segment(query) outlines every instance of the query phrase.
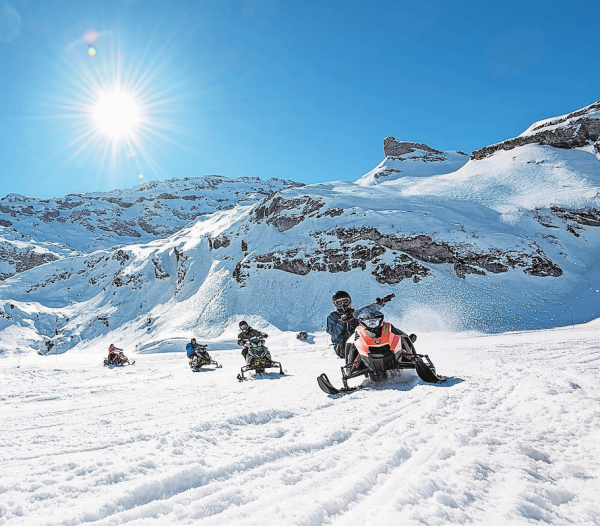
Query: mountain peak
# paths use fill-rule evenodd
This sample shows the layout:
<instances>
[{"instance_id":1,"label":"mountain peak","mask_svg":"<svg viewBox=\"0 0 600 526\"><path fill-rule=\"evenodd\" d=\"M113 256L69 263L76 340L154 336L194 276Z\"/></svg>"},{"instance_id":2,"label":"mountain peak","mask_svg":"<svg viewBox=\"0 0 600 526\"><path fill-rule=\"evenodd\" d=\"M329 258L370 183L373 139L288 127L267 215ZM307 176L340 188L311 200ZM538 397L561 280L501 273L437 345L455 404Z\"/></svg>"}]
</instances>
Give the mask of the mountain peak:
<instances>
[{"instance_id":1,"label":"mountain peak","mask_svg":"<svg viewBox=\"0 0 600 526\"><path fill-rule=\"evenodd\" d=\"M356 183L362 186L368 186L391 181L406 177L427 177L449 173L459 169L468 161L468 155L459 151L443 151L434 149L426 144L406 141L400 141L391 136L384 138L384 148L385 158L378 166L358 179Z\"/></svg>"},{"instance_id":2,"label":"mountain peak","mask_svg":"<svg viewBox=\"0 0 600 526\"><path fill-rule=\"evenodd\" d=\"M535 144L551 146L556 148L567 149L581 148L594 144L596 151L600 154L600 100L592 104L568 114L535 122L524 132L517 137L513 138L485 147L473 152L471 158L475 160L481 160L500 150L511 150L519 146L523 146L527 144Z\"/></svg>"},{"instance_id":3,"label":"mountain peak","mask_svg":"<svg viewBox=\"0 0 600 526\"><path fill-rule=\"evenodd\" d=\"M384 153L386 157L395 157L407 154L412 153L416 150L420 150L431 153L440 154L444 152L430 148L427 144L405 141L401 141L392 136L389 136L384 139Z\"/></svg>"}]
</instances>

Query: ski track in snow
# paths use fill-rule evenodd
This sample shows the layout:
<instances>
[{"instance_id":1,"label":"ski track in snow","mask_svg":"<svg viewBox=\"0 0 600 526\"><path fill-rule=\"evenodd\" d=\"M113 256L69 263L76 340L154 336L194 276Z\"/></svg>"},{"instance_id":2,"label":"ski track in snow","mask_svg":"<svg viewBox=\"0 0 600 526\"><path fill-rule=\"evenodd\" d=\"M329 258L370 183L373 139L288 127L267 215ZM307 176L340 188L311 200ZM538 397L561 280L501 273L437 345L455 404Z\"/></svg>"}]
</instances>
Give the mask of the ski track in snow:
<instances>
[{"instance_id":1,"label":"ski track in snow","mask_svg":"<svg viewBox=\"0 0 600 526\"><path fill-rule=\"evenodd\" d=\"M281 361L288 376L272 375L239 383L234 377L243 363L238 351L211 351L224 368L191 373L183 353L138 355L135 366L111 370L101 367L102 356L89 353L23 357L18 368L16 358L0 362L1 451L0 456L0 524L54 525L271 524L315 525L388 524L419 525L460 524L600 524L600 434L596 427L600 416L598 330L580 328L487 336L422 335L417 343L419 352L428 352L440 373L452 376L444 385L425 385L411 372L343 397L328 397L317 388L316 375L325 371L335 385L340 385L339 362L325 345L271 346L274 358Z\"/></svg>"}]
</instances>

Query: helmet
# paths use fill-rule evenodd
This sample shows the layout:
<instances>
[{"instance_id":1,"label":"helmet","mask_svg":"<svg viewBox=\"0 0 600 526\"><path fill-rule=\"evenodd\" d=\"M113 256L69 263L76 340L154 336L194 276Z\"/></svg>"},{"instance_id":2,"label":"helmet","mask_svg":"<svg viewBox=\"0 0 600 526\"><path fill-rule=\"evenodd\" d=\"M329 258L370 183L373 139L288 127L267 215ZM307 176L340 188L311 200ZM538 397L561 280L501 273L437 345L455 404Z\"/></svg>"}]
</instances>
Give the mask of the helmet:
<instances>
[{"instance_id":1,"label":"helmet","mask_svg":"<svg viewBox=\"0 0 600 526\"><path fill-rule=\"evenodd\" d=\"M249 324L244 320L243 320L239 322L239 328L243 330L244 331L248 329L249 328Z\"/></svg>"},{"instance_id":2,"label":"helmet","mask_svg":"<svg viewBox=\"0 0 600 526\"><path fill-rule=\"evenodd\" d=\"M349 307L351 304L351 299L350 295L346 292L341 290L334 293L332 297L333 303L336 308Z\"/></svg>"},{"instance_id":3,"label":"helmet","mask_svg":"<svg viewBox=\"0 0 600 526\"><path fill-rule=\"evenodd\" d=\"M109 347L111 348L115 348L115 346L112 342Z\"/></svg>"},{"instance_id":4,"label":"helmet","mask_svg":"<svg viewBox=\"0 0 600 526\"><path fill-rule=\"evenodd\" d=\"M191 341L193 343L197 342L196 341L196 338L192 338Z\"/></svg>"}]
</instances>

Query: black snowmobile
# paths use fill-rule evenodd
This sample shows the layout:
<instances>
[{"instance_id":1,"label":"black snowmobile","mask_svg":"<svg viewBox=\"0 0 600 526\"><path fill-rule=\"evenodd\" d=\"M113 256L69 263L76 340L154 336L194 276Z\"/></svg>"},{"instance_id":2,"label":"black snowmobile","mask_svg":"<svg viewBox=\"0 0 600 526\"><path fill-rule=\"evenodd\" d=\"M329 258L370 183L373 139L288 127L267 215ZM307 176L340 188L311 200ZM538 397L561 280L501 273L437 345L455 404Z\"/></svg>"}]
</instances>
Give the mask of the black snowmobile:
<instances>
[{"instance_id":1,"label":"black snowmobile","mask_svg":"<svg viewBox=\"0 0 600 526\"><path fill-rule=\"evenodd\" d=\"M343 388L338 389L332 385L326 374L321 374L317 379L319 386L325 393L332 395L353 392L361 387L348 387L348 379L364 376L374 381L378 381L387 378L387 371L407 369L414 369L421 380L428 383L440 383L445 381L446 377L438 376L433 364L427 355L418 354L414 346L416 335L396 334L391 330L391 324L383 322L383 314L373 304L359 310L355 314L359 324L353 336L353 343L346 346L346 365L341 367Z\"/></svg>"},{"instance_id":2,"label":"black snowmobile","mask_svg":"<svg viewBox=\"0 0 600 526\"><path fill-rule=\"evenodd\" d=\"M279 368L279 374L284 375L281 363L272 360L269 352L264 343L264 339L256 337L244 341L244 345L247 350L246 358L247 362L246 365L241 368L241 373L237 375L238 380L245 380L244 373L251 371L254 371L257 375L261 376L270 368Z\"/></svg>"},{"instance_id":3,"label":"black snowmobile","mask_svg":"<svg viewBox=\"0 0 600 526\"><path fill-rule=\"evenodd\" d=\"M110 367L120 367L128 365L132 365L135 364L135 360L131 361L121 352L113 353L108 356L110 357L105 358L103 365Z\"/></svg>"},{"instance_id":4,"label":"black snowmobile","mask_svg":"<svg viewBox=\"0 0 600 526\"><path fill-rule=\"evenodd\" d=\"M207 350L208 345L197 345L200 349L200 355L196 354L190 358L189 364L193 372L197 372L204 366L208 365L212 365L216 368L223 368L220 364L214 360L212 360Z\"/></svg>"}]
</instances>

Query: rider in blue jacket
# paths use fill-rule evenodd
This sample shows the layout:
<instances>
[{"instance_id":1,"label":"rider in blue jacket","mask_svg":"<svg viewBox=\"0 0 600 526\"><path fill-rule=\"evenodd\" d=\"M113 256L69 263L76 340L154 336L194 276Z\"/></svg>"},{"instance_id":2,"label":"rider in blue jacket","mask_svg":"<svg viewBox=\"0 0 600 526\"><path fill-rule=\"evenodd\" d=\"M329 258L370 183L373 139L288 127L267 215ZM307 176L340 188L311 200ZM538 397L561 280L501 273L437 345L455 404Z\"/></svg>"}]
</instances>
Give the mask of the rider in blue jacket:
<instances>
[{"instance_id":1,"label":"rider in blue jacket","mask_svg":"<svg viewBox=\"0 0 600 526\"><path fill-rule=\"evenodd\" d=\"M190 344L189 342L186 346L187 357L191 359L195 356L208 357L208 353L206 351L206 347L200 345L196 343L196 339L192 338Z\"/></svg>"}]
</instances>

